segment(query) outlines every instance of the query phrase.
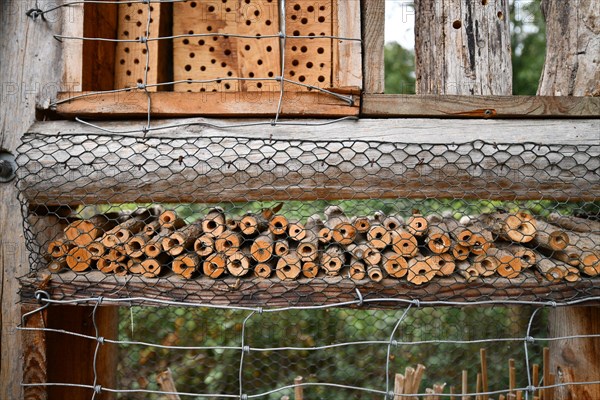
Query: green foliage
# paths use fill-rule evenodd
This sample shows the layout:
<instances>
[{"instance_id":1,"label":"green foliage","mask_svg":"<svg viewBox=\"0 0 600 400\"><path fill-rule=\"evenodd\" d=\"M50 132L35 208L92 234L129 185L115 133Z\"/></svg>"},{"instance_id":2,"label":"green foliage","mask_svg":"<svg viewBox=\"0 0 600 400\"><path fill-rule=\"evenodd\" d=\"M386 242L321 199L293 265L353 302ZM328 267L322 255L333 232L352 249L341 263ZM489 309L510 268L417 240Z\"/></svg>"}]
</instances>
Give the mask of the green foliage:
<instances>
[{"instance_id":1,"label":"green foliage","mask_svg":"<svg viewBox=\"0 0 600 400\"><path fill-rule=\"evenodd\" d=\"M546 28L539 1L517 1L511 2L511 37L513 53L512 55L513 67L513 94L518 95L535 95L537 92L538 84L545 60L546 44Z\"/></svg>"},{"instance_id":2,"label":"green foliage","mask_svg":"<svg viewBox=\"0 0 600 400\"><path fill-rule=\"evenodd\" d=\"M393 42L386 44L384 54L385 76L385 92L392 94L415 94L415 59L413 50L403 48L400 44Z\"/></svg>"}]
</instances>

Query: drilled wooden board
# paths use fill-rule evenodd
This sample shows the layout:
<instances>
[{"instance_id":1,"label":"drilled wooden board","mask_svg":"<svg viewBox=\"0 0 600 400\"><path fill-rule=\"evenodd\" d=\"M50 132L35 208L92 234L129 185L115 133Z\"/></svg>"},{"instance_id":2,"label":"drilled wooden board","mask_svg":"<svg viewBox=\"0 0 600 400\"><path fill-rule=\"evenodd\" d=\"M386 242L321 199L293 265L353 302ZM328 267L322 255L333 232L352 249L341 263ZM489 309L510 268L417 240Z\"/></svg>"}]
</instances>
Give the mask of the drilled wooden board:
<instances>
[{"instance_id":1,"label":"drilled wooden board","mask_svg":"<svg viewBox=\"0 0 600 400\"><path fill-rule=\"evenodd\" d=\"M173 39L174 81L191 80L220 80L212 83L183 83L174 85L175 91L188 91L192 92L205 91L232 92L266 90L271 91L278 90L279 84L274 79L280 72L279 38L240 38L216 36L177 38ZM278 2L273 0L223 0L219 2L195 2L173 3L173 35L208 34L212 33L255 36L277 35L279 30ZM273 80L260 80L238 81L233 78L244 78L253 79L265 77Z\"/></svg>"},{"instance_id":2,"label":"drilled wooden board","mask_svg":"<svg viewBox=\"0 0 600 400\"><path fill-rule=\"evenodd\" d=\"M159 83L159 46L166 45L161 41L154 40L147 43L135 42L118 42L116 46L115 69L115 89L134 87L139 83L154 84ZM118 6L118 21L117 40L137 40L141 37L158 37L161 15L161 4L125 3ZM157 91L157 86L147 87L147 91ZM148 15L150 11L149 33L148 29ZM145 74L147 68L147 81Z\"/></svg>"},{"instance_id":3,"label":"drilled wooden board","mask_svg":"<svg viewBox=\"0 0 600 400\"><path fill-rule=\"evenodd\" d=\"M320 36L334 36L334 26L337 22L335 17L333 4L335 0L317 0L313 1L294 1L286 2L286 31L287 37L285 60L285 77L293 81L323 88L330 88L332 84L332 74L333 52L332 39L318 38ZM291 91L305 91L309 88L290 83L286 83L285 89ZM293 38L296 36L315 36L315 39Z\"/></svg>"}]
</instances>

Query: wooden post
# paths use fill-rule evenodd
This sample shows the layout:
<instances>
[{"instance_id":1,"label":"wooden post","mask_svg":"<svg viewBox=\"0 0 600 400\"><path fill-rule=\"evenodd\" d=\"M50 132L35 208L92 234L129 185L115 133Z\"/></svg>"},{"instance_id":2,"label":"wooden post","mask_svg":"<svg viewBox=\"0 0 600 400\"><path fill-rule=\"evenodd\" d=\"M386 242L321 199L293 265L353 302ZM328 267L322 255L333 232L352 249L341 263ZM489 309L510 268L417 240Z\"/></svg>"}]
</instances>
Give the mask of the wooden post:
<instances>
[{"instance_id":1,"label":"wooden post","mask_svg":"<svg viewBox=\"0 0 600 400\"><path fill-rule=\"evenodd\" d=\"M600 10L596 1L590 0L575 0L567 3L559 0L544 0L541 5L547 24L547 55L538 91L538 95L555 95L578 96L600 95L600 60L597 55L600 47ZM551 373L555 374L556 383L595 381L600 379L600 339L596 338L555 341L550 343ZM600 307L588 307L558 308L551 310L549 318L550 337L600 333ZM554 400L573 399L593 399L600 398L600 385L576 385L563 387L554 391Z\"/></svg>"},{"instance_id":2,"label":"wooden post","mask_svg":"<svg viewBox=\"0 0 600 400\"><path fill-rule=\"evenodd\" d=\"M537 94L547 96L600 96L600 59L598 55L600 51L600 8L597 1L591 0L579 0L567 1L555 0L542 0L542 10L547 23L547 51L545 63Z\"/></svg>"},{"instance_id":3,"label":"wooden post","mask_svg":"<svg viewBox=\"0 0 600 400\"><path fill-rule=\"evenodd\" d=\"M385 23L385 0L362 0L362 26L363 48L363 88L365 93L383 93L385 89L384 64L384 45Z\"/></svg>"},{"instance_id":4,"label":"wooden post","mask_svg":"<svg viewBox=\"0 0 600 400\"><path fill-rule=\"evenodd\" d=\"M439 1L417 0L415 4L416 18L415 43L416 65L416 90L418 94L475 95L511 95L512 89L511 44L509 26L509 0L470 1L466 0L447 0Z\"/></svg>"}]
</instances>

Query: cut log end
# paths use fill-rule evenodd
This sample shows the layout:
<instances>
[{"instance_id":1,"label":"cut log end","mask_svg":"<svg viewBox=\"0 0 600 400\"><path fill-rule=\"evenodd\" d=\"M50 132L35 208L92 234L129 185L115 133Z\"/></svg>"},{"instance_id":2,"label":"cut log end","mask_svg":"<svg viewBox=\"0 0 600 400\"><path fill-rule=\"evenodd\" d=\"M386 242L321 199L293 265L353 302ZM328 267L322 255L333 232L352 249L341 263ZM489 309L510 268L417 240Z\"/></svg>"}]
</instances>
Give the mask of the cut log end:
<instances>
[{"instance_id":1,"label":"cut log end","mask_svg":"<svg viewBox=\"0 0 600 400\"><path fill-rule=\"evenodd\" d=\"M85 247L73 247L66 256L66 260L68 267L72 270L76 272L83 272L89 269L93 260L93 256L91 252Z\"/></svg>"},{"instance_id":2,"label":"cut log end","mask_svg":"<svg viewBox=\"0 0 600 400\"><path fill-rule=\"evenodd\" d=\"M270 277L272 273L272 269L270 265L264 263L260 263L255 266L254 271L256 277L263 278L268 278Z\"/></svg>"},{"instance_id":3,"label":"cut log end","mask_svg":"<svg viewBox=\"0 0 600 400\"><path fill-rule=\"evenodd\" d=\"M227 261L222 254L215 253L210 255L203 263L203 273L210 278L215 279L219 278L224 273L226 269L226 265Z\"/></svg>"},{"instance_id":4,"label":"cut log end","mask_svg":"<svg viewBox=\"0 0 600 400\"><path fill-rule=\"evenodd\" d=\"M408 263L405 258L401 255L397 253L393 252L387 252L382 255L383 261L383 266L388 275L395 278L401 278L407 275L408 271Z\"/></svg>"},{"instance_id":5,"label":"cut log end","mask_svg":"<svg viewBox=\"0 0 600 400\"><path fill-rule=\"evenodd\" d=\"M292 280L298 278L302 270L301 262L299 258L296 254L290 253L280 258L277 264L276 269L276 274L279 279L284 280Z\"/></svg>"}]
</instances>

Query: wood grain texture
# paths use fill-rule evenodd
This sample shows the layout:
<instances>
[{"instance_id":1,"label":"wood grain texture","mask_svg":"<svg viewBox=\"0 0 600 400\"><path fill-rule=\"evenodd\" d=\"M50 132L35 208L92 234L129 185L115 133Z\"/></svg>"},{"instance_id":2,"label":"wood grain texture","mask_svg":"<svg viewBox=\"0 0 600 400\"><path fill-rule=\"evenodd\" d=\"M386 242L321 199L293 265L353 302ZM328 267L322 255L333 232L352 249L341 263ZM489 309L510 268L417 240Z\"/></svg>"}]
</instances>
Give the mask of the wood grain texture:
<instances>
[{"instance_id":1,"label":"wood grain texture","mask_svg":"<svg viewBox=\"0 0 600 400\"><path fill-rule=\"evenodd\" d=\"M438 1L420 0L415 2L416 23L415 40L416 72L416 93L421 94L492 95L508 95L512 93L512 80L511 45L509 23L509 0L474 1L464 0L450 0Z\"/></svg>"},{"instance_id":2,"label":"wood grain texture","mask_svg":"<svg viewBox=\"0 0 600 400\"><path fill-rule=\"evenodd\" d=\"M567 2L559 0L542 0L542 8L547 24L546 30L547 34L546 58L538 91L539 95L572 96L600 96L600 39L600 7L597 0L576 0Z\"/></svg>"},{"instance_id":3,"label":"wood grain texture","mask_svg":"<svg viewBox=\"0 0 600 400\"><path fill-rule=\"evenodd\" d=\"M84 41L80 40L65 40L62 45L63 58L62 63L63 73L62 80L63 85L69 90L78 91L83 91L83 67ZM62 33L64 36L77 37L84 37L84 8L87 6L83 4L75 4L68 9L69 18L62 18ZM89 81L85 84L89 86Z\"/></svg>"},{"instance_id":4,"label":"wood grain texture","mask_svg":"<svg viewBox=\"0 0 600 400\"><path fill-rule=\"evenodd\" d=\"M39 18L35 21L25 16L28 4L17 1L2 1L0 5L0 13L2 20L0 27L0 35L4 40L0 41L0 79L3 89L2 104L0 108L0 149L14 152L20 141L20 137L34 121L36 106L48 103L54 97L62 78L60 42L52 39L52 35L61 31L63 24L59 17L44 22ZM24 397L20 384L23 368L23 347L22 336L15 328L20 323L21 309L17 304L19 299L17 277L21 276L29 270L28 260L22 228L23 224L20 204L17 199L17 192L14 183L0 184L0 197L3 201L0 211L0 297L1 304L0 319L1 324L0 367L0 399L20 399ZM44 394L39 394L38 399L44 399Z\"/></svg>"},{"instance_id":5,"label":"wood grain texture","mask_svg":"<svg viewBox=\"0 0 600 400\"><path fill-rule=\"evenodd\" d=\"M550 342L551 364L551 371L555 376L556 384L575 382L590 382L597 381L600 377L600 369L598 355L600 351L600 337L590 338L568 339ZM550 337L558 337L575 335L600 334L600 306L582 307L552 309L549 316L549 324L551 328ZM554 389L554 400L560 400L579 399L588 400L600 398L600 385L596 384L587 385L567 386Z\"/></svg>"},{"instance_id":6,"label":"wood grain texture","mask_svg":"<svg viewBox=\"0 0 600 400\"><path fill-rule=\"evenodd\" d=\"M384 54L385 12L385 0L361 0L362 14L361 18L362 22L363 56L363 75L364 81L363 86L365 94L376 93L374 94L384 93L385 87Z\"/></svg>"},{"instance_id":7,"label":"wood grain texture","mask_svg":"<svg viewBox=\"0 0 600 400\"><path fill-rule=\"evenodd\" d=\"M570 127L573 123L582 146L543 145L543 141L535 144L537 138L547 136L547 121L536 124L540 134L535 134L535 123L530 122L529 128L518 127L524 136L522 145L509 134L511 124L500 121L487 121L490 140L487 144L476 140L486 140L480 125L458 121L458 142L453 142L451 133L445 133L444 144L426 146L428 135L419 134L424 131L436 135L453 130L448 122L430 131L424 125L402 121L407 127L393 127L393 120L381 121L367 120L320 127L286 127L285 135L276 139L269 129L257 127L252 135L244 136L244 129L232 131L231 136L223 137L221 130L199 126L190 129L190 133L199 129L203 136L183 140L184 127L177 128L180 140L141 140L95 135L87 138L57 137L57 131L65 135L70 122L38 124L30 131L43 131L44 135L25 136L19 159L19 186L30 202L54 204L120 202L206 202L264 200L364 199L381 198L444 198L593 200L600 197L600 177L593 167L600 152L595 129L600 121L592 121L588 137L584 122L567 121ZM332 129L347 138L343 147L332 136L331 141L322 141ZM469 124L474 142L466 142ZM548 163L553 165L552 174L545 173ZM574 143L579 139L562 139ZM307 141L296 141L301 136ZM547 137L546 142L555 140Z\"/></svg>"},{"instance_id":8,"label":"wood grain texture","mask_svg":"<svg viewBox=\"0 0 600 400\"><path fill-rule=\"evenodd\" d=\"M363 94L361 116L368 117L403 117L478 118L488 119L501 118L543 118L547 119L560 118L600 118L600 98L586 97L503 96L447 96L425 95L373 95Z\"/></svg>"},{"instance_id":9,"label":"wood grain texture","mask_svg":"<svg viewBox=\"0 0 600 400\"><path fill-rule=\"evenodd\" d=\"M360 41L344 40L333 40L333 66L332 70L333 78L333 87L338 88L362 89L362 47ZM336 37L361 39L361 1L334 1L333 6L336 13L337 24L334 30Z\"/></svg>"},{"instance_id":10,"label":"wood grain texture","mask_svg":"<svg viewBox=\"0 0 600 400\"><path fill-rule=\"evenodd\" d=\"M53 332L48 332L46 336L48 368L47 376L49 382L61 382L90 385L94 385L93 357L96 349L97 341ZM50 306L48 310L48 327L92 336L96 335L92 319L93 306ZM110 343L100 345L96 362L96 369L98 376L98 384L104 387L115 388L117 384L118 346ZM118 307L98 307L96 311L96 320L100 336L115 340L118 336ZM93 393L91 389L57 386L48 388L48 399L89 400ZM102 400L111 400L117 397L114 393L103 392L95 398Z\"/></svg>"},{"instance_id":11,"label":"wood grain texture","mask_svg":"<svg viewBox=\"0 0 600 400\"><path fill-rule=\"evenodd\" d=\"M82 45L82 54L78 52L81 47L77 44L71 44L72 48L64 49L65 61L74 63L82 66L82 90L114 90L114 64L116 43L112 41L85 40ZM107 1L107 4L92 3L84 4L83 37L92 38L107 38L112 39L116 38L118 6ZM63 23L68 26L79 23L79 19L74 19L71 23ZM66 39L64 40L78 43L82 41L75 39ZM75 25L68 30L79 31ZM75 50L75 54L68 54L69 50ZM81 57L81 61L77 61L78 57Z\"/></svg>"},{"instance_id":12,"label":"wood grain texture","mask_svg":"<svg viewBox=\"0 0 600 400\"><path fill-rule=\"evenodd\" d=\"M203 92L199 93L159 92L149 94L152 100L151 113L154 118L163 118L204 115L205 116L274 117L279 103L279 93L266 91L255 92ZM58 104L56 110L60 115L67 118L80 117L111 118L128 117L128 118L143 117L147 115L148 95L143 92L128 92L97 94ZM285 92L281 116L308 117L315 116L328 117L357 116L359 111L359 96L353 96L354 102L352 106L345 101L329 95L315 92ZM74 93L59 93L59 101L79 94Z\"/></svg>"},{"instance_id":13,"label":"wood grain texture","mask_svg":"<svg viewBox=\"0 0 600 400\"><path fill-rule=\"evenodd\" d=\"M293 281L282 281L278 279L241 279L230 277L215 280L204 277L193 280L186 280L171 274L168 278L146 280L137 276L121 277L114 275L107 276L96 270L84 275L67 272L61 274L50 282L49 292L53 298L81 299L91 296L102 296L106 298L119 299L116 288L124 288L121 292L133 297L138 296L166 300L206 303L224 305L281 307L292 304L303 306L318 304L333 304L357 299L355 288L359 288L364 298L393 298L408 299L417 298L423 301L448 300L469 301L488 299L503 300L566 300L579 293L598 295L600 288L597 280L587 279L574 283L551 283L545 280L539 281L529 272L522 274L519 278L511 280L498 277L491 277L469 283L463 282L456 278L437 278L428 285L417 287L405 281L387 278L378 283L369 280L355 281L340 277L321 277L314 279L301 278ZM21 279L24 299L32 298L38 279L33 275ZM391 308L398 303L387 303ZM385 302L377 305L385 307Z\"/></svg>"},{"instance_id":14,"label":"wood grain texture","mask_svg":"<svg viewBox=\"0 0 600 400\"><path fill-rule=\"evenodd\" d=\"M153 40L146 43L136 42L117 42L115 51L114 78L114 89L134 87L138 84L144 83L150 85L172 81L172 77L168 76L170 63L171 45L169 41L163 40ZM171 4L167 3L144 4L140 3L124 3L118 5L117 32L116 38L120 40L137 40L141 37L152 38L170 36L171 26ZM146 89L151 92L159 90L164 90L167 86L151 86ZM148 21L149 15L151 21L148 28Z\"/></svg>"},{"instance_id":15,"label":"wood grain texture","mask_svg":"<svg viewBox=\"0 0 600 400\"><path fill-rule=\"evenodd\" d=\"M22 331L22 337L23 363L24 365L22 377L24 383L43 383L47 382L47 365L46 342L46 336L44 332L38 331ZM29 400L43 400L47 398L46 389L44 386L33 386L24 389L24 399ZM32 315L26 320L25 327L38 329L46 327L47 313L44 311ZM24 304L19 308L23 314L37 309L40 305L36 303L34 304ZM12 380L19 381L20 375L15 373Z\"/></svg>"}]
</instances>

